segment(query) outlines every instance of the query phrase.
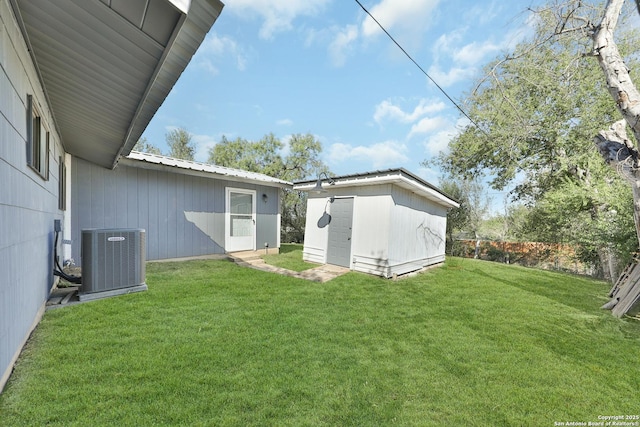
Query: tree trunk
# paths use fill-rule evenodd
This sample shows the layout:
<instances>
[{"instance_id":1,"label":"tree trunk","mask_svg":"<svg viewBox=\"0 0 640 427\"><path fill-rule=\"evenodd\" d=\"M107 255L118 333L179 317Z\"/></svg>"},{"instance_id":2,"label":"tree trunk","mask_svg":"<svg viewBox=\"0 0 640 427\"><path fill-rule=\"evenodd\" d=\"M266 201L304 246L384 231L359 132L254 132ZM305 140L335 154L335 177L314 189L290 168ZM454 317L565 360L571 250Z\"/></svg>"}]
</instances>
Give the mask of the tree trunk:
<instances>
[{"instance_id":1,"label":"tree trunk","mask_svg":"<svg viewBox=\"0 0 640 427\"><path fill-rule=\"evenodd\" d=\"M640 141L640 93L632 81L627 68L614 40L614 32L625 0L608 0L603 18L593 35L594 45L594 52L606 78L610 93L625 121L616 122L609 131L602 131L596 138L596 143L605 160L620 173L631 184L633 192L635 225L637 237L640 245L640 167L638 149L627 137L625 129L625 124L631 128L635 137L636 141Z\"/></svg>"}]
</instances>

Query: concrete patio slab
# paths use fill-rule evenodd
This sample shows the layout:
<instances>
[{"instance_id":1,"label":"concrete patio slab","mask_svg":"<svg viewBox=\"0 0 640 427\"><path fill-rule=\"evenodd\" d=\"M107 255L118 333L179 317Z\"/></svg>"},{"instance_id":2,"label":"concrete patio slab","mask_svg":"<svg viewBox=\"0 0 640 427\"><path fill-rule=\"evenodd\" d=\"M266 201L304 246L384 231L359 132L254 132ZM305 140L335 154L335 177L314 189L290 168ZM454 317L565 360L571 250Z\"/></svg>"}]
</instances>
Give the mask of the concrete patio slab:
<instances>
[{"instance_id":1,"label":"concrete patio slab","mask_svg":"<svg viewBox=\"0 0 640 427\"><path fill-rule=\"evenodd\" d=\"M229 256L236 264L246 267L279 274L291 277L295 277L306 280L322 283L329 281L349 272L350 270L346 268L332 265L320 265L314 268L300 272L298 272L266 264L262 258L260 251L250 251L238 253L230 253Z\"/></svg>"}]
</instances>

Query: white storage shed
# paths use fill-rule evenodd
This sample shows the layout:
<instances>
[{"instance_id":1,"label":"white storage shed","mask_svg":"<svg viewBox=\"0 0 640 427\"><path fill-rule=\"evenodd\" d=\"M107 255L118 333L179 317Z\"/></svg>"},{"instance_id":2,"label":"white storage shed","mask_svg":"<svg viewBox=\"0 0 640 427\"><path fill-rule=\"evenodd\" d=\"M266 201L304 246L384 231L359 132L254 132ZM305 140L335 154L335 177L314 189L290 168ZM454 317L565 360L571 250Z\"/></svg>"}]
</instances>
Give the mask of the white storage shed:
<instances>
[{"instance_id":1,"label":"white storage shed","mask_svg":"<svg viewBox=\"0 0 640 427\"><path fill-rule=\"evenodd\" d=\"M308 191L306 222L303 256L305 261L342 266L358 271L382 276L387 278L419 270L425 267L444 262L447 211L460 205L436 187L404 169L390 169L381 171L335 177L323 180L298 182L294 184L294 190Z\"/></svg>"}]
</instances>

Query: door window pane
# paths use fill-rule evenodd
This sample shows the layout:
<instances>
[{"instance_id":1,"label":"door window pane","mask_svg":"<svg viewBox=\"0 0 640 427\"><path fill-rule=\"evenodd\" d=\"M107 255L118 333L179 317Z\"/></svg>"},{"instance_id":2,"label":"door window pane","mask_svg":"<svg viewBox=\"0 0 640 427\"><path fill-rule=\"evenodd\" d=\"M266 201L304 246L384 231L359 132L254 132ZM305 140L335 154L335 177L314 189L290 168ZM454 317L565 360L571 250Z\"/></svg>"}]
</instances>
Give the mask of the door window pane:
<instances>
[{"instance_id":1,"label":"door window pane","mask_svg":"<svg viewBox=\"0 0 640 427\"><path fill-rule=\"evenodd\" d=\"M253 198L252 194L230 192L230 236L235 237L245 237L253 235Z\"/></svg>"},{"instance_id":2,"label":"door window pane","mask_svg":"<svg viewBox=\"0 0 640 427\"><path fill-rule=\"evenodd\" d=\"M231 220L231 226L230 235L233 237L243 237L252 236L253 224L253 220L251 216L237 215L232 215Z\"/></svg>"},{"instance_id":3,"label":"door window pane","mask_svg":"<svg viewBox=\"0 0 640 427\"><path fill-rule=\"evenodd\" d=\"M230 192L230 210L231 214L252 215L252 194L236 193Z\"/></svg>"}]
</instances>

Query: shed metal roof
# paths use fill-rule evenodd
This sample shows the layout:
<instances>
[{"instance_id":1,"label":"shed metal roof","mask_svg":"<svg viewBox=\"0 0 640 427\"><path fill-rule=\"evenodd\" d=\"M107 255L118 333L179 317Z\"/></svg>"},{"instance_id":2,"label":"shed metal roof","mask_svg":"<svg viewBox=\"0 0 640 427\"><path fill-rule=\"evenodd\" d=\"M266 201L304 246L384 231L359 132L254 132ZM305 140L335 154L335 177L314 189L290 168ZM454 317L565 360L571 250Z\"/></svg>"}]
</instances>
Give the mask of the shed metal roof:
<instances>
[{"instance_id":1,"label":"shed metal roof","mask_svg":"<svg viewBox=\"0 0 640 427\"><path fill-rule=\"evenodd\" d=\"M330 179L335 183L329 186L329 180L323 180L324 189L330 191L332 187L339 188L343 188L372 185L389 184L393 184L406 189L446 207L451 208L460 207L459 203L438 188L403 168L383 170L332 177ZM317 180L308 180L294 183L294 190L309 191L315 187Z\"/></svg>"},{"instance_id":2,"label":"shed metal roof","mask_svg":"<svg viewBox=\"0 0 640 427\"><path fill-rule=\"evenodd\" d=\"M220 178L238 182L258 184L266 186L286 188L291 188L293 183L262 174L210 164L184 160L160 155L132 151L127 157L122 159L121 163L138 167L145 167L140 164L146 164L153 167L156 166L174 168L180 169L183 173L193 173L204 176Z\"/></svg>"},{"instance_id":3,"label":"shed metal roof","mask_svg":"<svg viewBox=\"0 0 640 427\"><path fill-rule=\"evenodd\" d=\"M59 133L66 151L73 155L108 168L114 168L120 156L129 153L189 62L223 8L223 4L217 0L10 0L38 72Z\"/></svg>"}]
</instances>

